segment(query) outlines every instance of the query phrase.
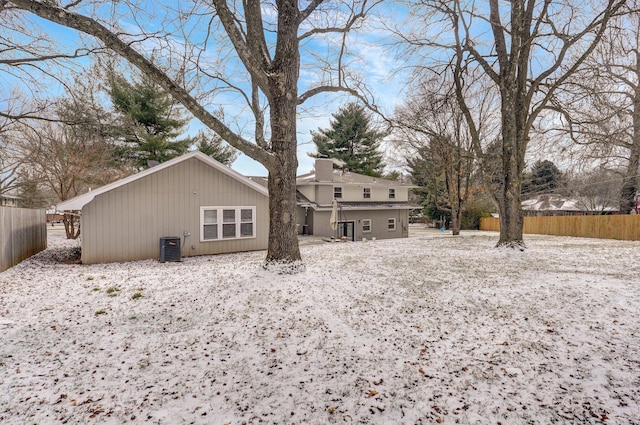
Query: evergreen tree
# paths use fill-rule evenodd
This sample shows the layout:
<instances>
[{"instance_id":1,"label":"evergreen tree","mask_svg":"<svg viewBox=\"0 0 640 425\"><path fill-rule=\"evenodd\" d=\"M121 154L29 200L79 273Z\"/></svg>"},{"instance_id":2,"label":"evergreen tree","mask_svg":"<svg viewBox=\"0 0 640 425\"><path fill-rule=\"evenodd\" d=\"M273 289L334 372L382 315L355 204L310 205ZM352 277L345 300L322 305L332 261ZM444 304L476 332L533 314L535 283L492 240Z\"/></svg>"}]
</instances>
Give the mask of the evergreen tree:
<instances>
[{"instance_id":1,"label":"evergreen tree","mask_svg":"<svg viewBox=\"0 0 640 425\"><path fill-rule=\"evenodd\" d=\"M173 99L157 85L148 78L143 76L138 82L131 83L121 76L111 71L108 79L109 93L115 108L123 120L123 132L122 136L125 142L120 153L122 157L132 160L138 168L147 168L149 161L163 162L181 155L186 152L193 142L191 138L177 139L183 131L189 120L183 117Z\"/></svg>"},{"instance_id":2,"label":"evergreen tree","mask_svg":"<svg viewBox=\"0 0 640 425\"><path fill-rule=\"evenodd\" d=\"M194 147L201 152L226 165L230 166L235 160L237 156L237 151L229 145L223 144L223 140L217 135L213 133L206 133L202 131L194 138Z\"/></svg>"},{"instance_id":3,"label":"evergreen tree","mask_svg":"<svg viewBox=\"0 0 640 425\"><path fill-rule=\"evenodd\" d=\"M419 204L423 206L423 213L431 219L438 220L443 214L442 210L445 188L444 173L437 169L433 161L429 159L429 151L428 147L424 147L419 150L416 156L405 158L411 179L413 184L417 186L413 191L417 197Z\"/></svg>"},{"instance_id":4,"label":"evergreen tree","mask_svg":"<svg viewBox=\"0 0 640 425\"><path fill-rule=\"evenodd\" d=\"M372 125L371 118L365 111L364 107L355 103L349 103L343 107L336 113L332 115L334 119L331 123L331 129L320 129L316 132L312 132L312 141L316 144L318 153L312 157L327 157L334 158L344 161L348 170L353 172L376 177L382 176L384 165L382 161L383 155L379 151L380 142L386 133L376 130Z\"/></svg>"},{"instance_id":5,"label":"evergreen tree","mask_svg":"<svg viewBox=\"0 0 640 425\"><path fill-rule=\"evenodd\" d=\"M41 209L49 207L53 203L51 198L46 195L44 186L42 182L44 179L37 176L32 172L24 171L19 173L18 184L18 195L19 199L18 204L20 208Z\"/></svg>"},{"instance_id":6,"label":"evergreen tree","mask_svg":"<svg viewBox=\"0 0 640 425\"><path fill-rule=\"evenodd\" d=\"M522 193L526 195L533 196L541 194L556 192L565 185L566 178L562 172L557 167L554 163L548 160L541 161L537 161L532 167L531 172L523 174L523 180Z\"/></svg>"}]
</instances>

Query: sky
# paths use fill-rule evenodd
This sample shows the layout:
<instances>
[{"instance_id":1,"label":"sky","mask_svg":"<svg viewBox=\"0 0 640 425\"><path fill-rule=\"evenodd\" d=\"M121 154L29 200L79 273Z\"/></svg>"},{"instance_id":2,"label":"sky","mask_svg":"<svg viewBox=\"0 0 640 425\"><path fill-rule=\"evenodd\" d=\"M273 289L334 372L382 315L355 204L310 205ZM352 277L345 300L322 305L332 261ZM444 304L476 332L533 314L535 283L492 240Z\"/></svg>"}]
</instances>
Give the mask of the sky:
<instances>
[{"instance_id":1,"label":"sky","mask_svg":"<svg viewBox=\"0 0 640 425\"><path fill-rule=\"evenodd\" d=\"M405 239L327 243L306 236L300 240L305 269L294 276L263 270L265 251L184 258L182 262L160 263L156 260L90 265L65 263L77 242L65 240L62 226L50 230L48 249L0 274L0 423L135 424L238 424L242 423L315 424L534 424L575 423L637 424L640 413L640 338L640 287L637 283L640 242L526 235L527 251L494 248L498 233L470 231L456 237L414 224Z\"/></svg>"},{"instance_id":2,"label":"sky","mask_svg":"<svg viewBox=\"0 0 640 425\"><path fill-rule=\"evenodd\" d=\"M388 48L388 41L380 34L379 15L398 15L399 7L388 7L383 3L378 9L387 9L387 12L376 11L366 25L349 37L348 48L352 54L346 57L350 63L350 69L360 74L367 87L383 111L390 113L401 100L407 75L397 72L398 64L392 50ZM339 107L355 99L344 94L332 94L316 96L299 108L298 125L298 157L299 163L298 174L309 172L313 167L313 159L307 154L315 152L315 146L311 141L311 131L330 127L331 114L338 111ZM142 20L149 27L156 26L172 33L168 40L173 40L174 47L180 46L180 32L174 28L161 26L162 15L156 13L157 3L150 2L136 14L126 13L120 20L120 25L132 33L136 33L135 25ZM252 124L244 120L247 114L244 104L235 96L228 94L222 94L213 99L215 107L224 107L225 116L229 116L236 126L231 128L242 128L246 139L253 140L252 134L245 129L252 129ZM68 49L72 49L81 39L76 32L55 24L44 22L29 14L28 22L37 22L51 39ZM327 47L335 48L338 38L321 35L305 43L303 47L312 53L330 61L336 57ZM237 74L238 62L230 55L224 56L224 60L215 56L217 49L215 41L209 40L210 45L203 58L210 63L222 63L227 72L232 76ZM245 175L266 175L266 168L241 153L231 167ZM301 73L299 88L301 93L318 82L318 69L305 67L311 56L303 51L303 66ZM203 21L193 21L184 26L184 32L192 31L196 38L203 39L202 29ZM13 83L11 78L1 82L3 92L8 92ZM190 125L190 132L196 133L202 126L195 118ZM159 49L159 44L149 41L144 45L149 49ZM238 85L246 85L247 80L242 78L232 81ZM51 83L46 90L53 91L56 85ZM186 6L188 2L175 2L174 5ZM265 8L264 15L268 20L269 10ZM88 59L80 62L89 65Z\"/></svg>"},{"instance_id":3,"label":"sky","mask_svg":"<svg viewBox=\"0 0 640 425\"><path fill-rule=\"evenodd\" d=\"M425 19L428 23L420 22L421 14L409 15L402 2L380 2L366 23L348 36L346 61L350 70L359 75L374 98L376 103L385 114L392 114L395 108L404 101L411 78L411 67L422 60L444 60L446 48L438 52L431 50L398 55L394 47L396 40L384 29L385 24L396 24L409 21L407 25L399 24L404 30L415 24L417 36L429 39L438 36L440 42L446 42L451 33L443 33L446 23ZM169 36L160 38L167 43L149 38L143 44L145 49L164 53L163 48L169 46L181 53L181 37L188 33L196 38L196 50L204 45L204 28L209 28L206 14L199 18L162 25L165 15L159 5L167 3L140 0L136 4L144 4L139 11L125 10L116 20L129 34L136 34L138 21L161 33L168 32ZM314 160L308 155L315 152L310 132L330 126L331 114L337 112L340 107L354 99L342 94L329 94L315 98L300 107L297 119L298 129L298 175L311 171ZM202 63L213 64L208 71L215 70L218 65L235 79L231 82L241 87L247 85L247 79L233 54L229 54L224 41L212 38L207 41L207 50L203 52ZM225 92L206 104L212 111L223 106L232 128L240 130L246 139L252 140L251 125L243 101ZM546 135L533 138L527 153L527 161L531 164L538 159L550 159L567 169L575 163L559 142L550 144ZM304 42L303 66L314 56L334 66L337 61L336 49L341 38L321 34L314 37L313 42ZM43 25L45 36L72 50L75 42L81 39L77 34L58 25L48 23ZM491 37L483 19L479 17L473 20L472 32L478 45L488 52L492 49ZM241 153L232 167L244 175L266 175L266 169ZM327 74L318 74L318 69L302 66L299 88L301 93ZM0 67L0 108L5 107L4 100L11 98L9 93L15 82ZM554 55L545 56L546 52L541 46L530 69L536 70ZM27 91L60 92L59 87L45 80L44 87L27 86ZM317 15L322 25L331 25L331 18L342 15L331 9L328 13ZM167 4L185 9L191 2L176 0ZM128 2L92 2L105 8L113 4L123 5ZM265 6L262 14L267 19L273 16L273 10ZM201 125L195 119L190 127L190 132L196 133ZM325 2L327 8L345 2ZM31 27L26 24L24 34L31 34ZM558 8L568 8L570 4L560 2ZM199 87L203 92L213 88L209 85ZM36 20L30 14L25 23ZM393 159L393 152L388 151L388 159ZM175 55L162 60L176 60ZM509 9L505 3L505 13ZM216 33L214 24L212 34Z\"/></svg>"},{"instance_id":4,"label":"sky","mask_svg":"<svg viewBox=\"0 0 640 425\"><path fill-rule=\"evenodd\" d=\"M387 33L381 35L380 15L385 15L384 9L388 12L386 17L395 16L402 16L402 10L398 5L388 6L383 4L377 8L368 22L371 24L352 34L347 45L352 54L351 70L361 73L363 79L375 102L385 114L389 114L403 101L408 77L408 71L399 69L407 63L397 58ZM298 123L298 175L312 171L314 160L308 154L316 152L311 133L321 128L329 128L332 116L342 106L357 99L345 93L329 93L314 97L299 108ZM246 175L266 175L266 170L260 164L241 154L231 167ZM306 69L302 68L299 87L301 92L312 86L317 80L317 68ZM303 47L322 57L321 49L326 49L326 40L321 39L307 43ZM309 62L305 59L303 50L303 62Z\"/></svg>"}]
</instances>

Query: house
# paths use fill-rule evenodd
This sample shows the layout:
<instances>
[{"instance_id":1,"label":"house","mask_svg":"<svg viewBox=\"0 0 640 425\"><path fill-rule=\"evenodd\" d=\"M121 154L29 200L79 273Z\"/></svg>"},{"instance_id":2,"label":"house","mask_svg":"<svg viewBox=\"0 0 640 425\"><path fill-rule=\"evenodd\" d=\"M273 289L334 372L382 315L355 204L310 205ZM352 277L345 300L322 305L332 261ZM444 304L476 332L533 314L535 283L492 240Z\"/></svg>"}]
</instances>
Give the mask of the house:
<instances>
[{"instance_id":1,"label":"house","mask_svg":"<svg viewBox=\"0 0 640 425\"><path fill-rule=\"evenodd\" d=\"M81 259L84 264L127 261L159 258L161 238L173 237L180 240L180 256L188 256L225 253L266 249L268 241L268 192L265 188L200 152L194 151L56 205L56 211L79 211L81 218Z\"/></svg>"},{"instance_id":2,"label":"house","mask_svg":"<svg viewBox=\"0 0 640 425\"><path fill-rule=\"evenodd\" d=\"M534 198L523 201L521 204L524 216L557 216L580 215L592 215L617 214L620 210L602 203L595 199L583 197L581 198L570 198L554 194L541 194Z\"/></svg>"},{"instance_id":3,"label":"house","mask_svg":"<svg viewBox=\"0 0 640 425\"><path fill-rule=\"evenodd\" d=\"M1 195L0 196L0 206L7 207L18 207L19 202L20 198L19 197L7 194L3 194Z\"/></svg>"},{"instance_id":4,"label":"house","mask_svg":"<svg viewBox=\"0 0 640 425\"><path fill-rule=\"evenodd\" d=\"M320 158L315 160L315 171L298 177L297 182L298 201L297 206L297 222L299 233L330 238L335 237L354 241L373 238L382 239L408 237L409 212L419 206L409 203L409 190L415 186L406 183L363 175L333 168L334 160ZM330 222L333 204L333 200L337 201L338 225L336 231L331 227Z\"/></svg>"}]
</instances>

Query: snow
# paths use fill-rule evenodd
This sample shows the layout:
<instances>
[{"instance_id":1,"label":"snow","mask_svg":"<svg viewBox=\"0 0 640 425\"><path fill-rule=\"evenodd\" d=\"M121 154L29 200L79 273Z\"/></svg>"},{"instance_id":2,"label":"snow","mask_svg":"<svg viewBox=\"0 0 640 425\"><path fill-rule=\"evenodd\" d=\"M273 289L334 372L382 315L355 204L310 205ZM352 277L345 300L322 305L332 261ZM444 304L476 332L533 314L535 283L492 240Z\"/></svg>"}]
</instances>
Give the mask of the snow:
<instances>
[{"instance_id":1,"label":"snow","mask_svg":"<svg viewBox=\"0 0 640 425\"><path fill-rule=\"evenodd\" d=\"M572 199L562 196L554 194L543 194L533 198L529 199L522 202L522 208L527 211L560 211L573 212L596 211L602 212L606 211L614 212L618 209L608 206L595 203L593 199L586 197Z\"/></svg>"},{"instance_id":2,"label":"snow","mask_svg":"<svg viewBox=\"0 0 640 425\"><path fill-rule=\"evenodd\" d=\"M631 242L527 235L528 249L523 252L494 248L497 233L465 231L459 238L413 226L408 239L345 243L315 243L309 237L301 247L307 269L296 275L281 275L261 269L264 252L187 258L181 263L142 261L118 264L82 265L63 262L73 243L50 231L49 249L0 274L0 424L98 423L203 424L427 424L532 424L575 423L640 424L640 242Z\"/></svg>"}]
</instances>

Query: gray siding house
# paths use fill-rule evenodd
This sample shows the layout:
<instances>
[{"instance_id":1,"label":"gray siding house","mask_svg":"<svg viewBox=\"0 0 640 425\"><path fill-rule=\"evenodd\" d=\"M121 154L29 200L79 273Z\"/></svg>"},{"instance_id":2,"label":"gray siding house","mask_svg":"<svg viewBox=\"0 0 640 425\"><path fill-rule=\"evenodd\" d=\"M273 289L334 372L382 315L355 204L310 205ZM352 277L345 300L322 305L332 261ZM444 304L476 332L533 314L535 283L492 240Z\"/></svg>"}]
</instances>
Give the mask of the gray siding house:
<instances>
[{"instance_id":1,"label":"gray siding house","mask_svg":"<svg viewBox=\"0 0 640 425\"><path fill-rule=\"evenodd\" d=\"M297 182L298 197L297 210L297 223L299 233L330 238L335 237L355 241L366 239L384 239L408 237L409 214L411 210L420 207L409 203L409 190L416 186L396 181L372 177L346 171L333 169L333 159L317 159L315 163L315 171L298 177ZM330 226L334 198L338 203L338 225L336 231Z\"/></svg>"},{"instance_id":2,"label":"gray siding house","mask_svg":"<svg viewBox=\"0 0 640 425\"><path fill-rule=\"evenodd\" d=\"M204 255L267 249L268 239L268 192L265 188L200 152L195 151L156 166L56 205L57 211L80 211L82 260L85 264L127 261L159 258L160 237L180 237L181 256Z\"/></svg>"}]
</instances>

